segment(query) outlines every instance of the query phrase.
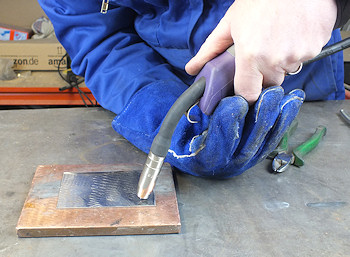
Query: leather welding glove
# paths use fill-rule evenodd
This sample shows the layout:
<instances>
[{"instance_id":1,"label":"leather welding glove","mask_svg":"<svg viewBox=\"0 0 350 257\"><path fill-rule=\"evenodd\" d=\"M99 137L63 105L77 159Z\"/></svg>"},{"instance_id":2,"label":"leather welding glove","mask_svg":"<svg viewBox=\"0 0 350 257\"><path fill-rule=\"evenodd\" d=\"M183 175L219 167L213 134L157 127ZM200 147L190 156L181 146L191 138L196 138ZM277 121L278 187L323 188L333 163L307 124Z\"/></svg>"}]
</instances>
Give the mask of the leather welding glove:
<instances>
[{"instance_id":1,"label":"leather welding glove","mask_svg":"<svg viewBox=\"0 0 350 257\"><path fill-rule=\"evenodd\" d=\"M190 119L199 122L194 124L189 122L185 115L180 120L174 132L171 145L165 160L183 172L197 176L224 178L230 177L240 174L265 158L278 144L284 133L298 113L305 96L303 90L295 90L285 96L283 87L275 86L264 90L255 105L250 107L245 99L239 96L225 97L211 116L204 115L196 105L190 112ZM153 83L141 89L136 93L120 115L116 117L112 123L114 129L142 151L148 153L154 139L167 112L175 101L188 87L174 81Z\"/></svg>"}]
</instances>

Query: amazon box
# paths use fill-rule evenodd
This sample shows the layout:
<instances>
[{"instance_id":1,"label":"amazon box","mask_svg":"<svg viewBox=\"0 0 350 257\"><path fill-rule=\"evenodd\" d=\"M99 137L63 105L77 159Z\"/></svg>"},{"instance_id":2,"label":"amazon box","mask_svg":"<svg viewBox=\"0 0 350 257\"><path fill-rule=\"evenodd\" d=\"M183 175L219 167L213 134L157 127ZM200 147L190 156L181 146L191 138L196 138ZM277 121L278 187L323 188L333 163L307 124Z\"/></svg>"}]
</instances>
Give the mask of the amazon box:
<instances>
[{"instance_id":1,"label":"amazon box","mask_svg":"<svg viewBox=\"0 0 350 257\"><path fill-rule=\"evenodd\" d=\"M66 53L66 52L62 45L58 41L56 38L48 38L46 39L33 39L17 41L0 41L0 58L11 59L15 62L13 68L15 70L57 70L60 62L60 69L67 69L67 63L66 58L62 58Z\"/></svg>"}]
</instances>

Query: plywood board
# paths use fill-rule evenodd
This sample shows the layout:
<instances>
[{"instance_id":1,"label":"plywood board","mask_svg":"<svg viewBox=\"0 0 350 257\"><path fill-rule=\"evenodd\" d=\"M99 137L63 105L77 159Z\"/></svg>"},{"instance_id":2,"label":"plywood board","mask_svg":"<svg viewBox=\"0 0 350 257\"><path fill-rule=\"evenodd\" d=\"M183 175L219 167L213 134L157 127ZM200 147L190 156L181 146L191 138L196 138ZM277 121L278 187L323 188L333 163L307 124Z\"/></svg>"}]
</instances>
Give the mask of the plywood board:
<instances>
[{"instance_id":1,"label":"plywood board","mask_svg":"<svg viewBox=\"0 0 350 257\"><path fill-rule=\"evenodd\" d=\"M64 173L72 173L121 172L128 172L137 170L142 171L142 165L136 164L120 164L118 165L52 165L38 166L34 176L28 196L24 204L17 226L17 236L22 237L72 236L120 235L141 234L156 234L179 233L181 225L172 173L170 166L165 163L161 171L154 191L155 205L118 207L111 207L67 208L57 208L61 184Z\"/></svg>"}]
</instances>

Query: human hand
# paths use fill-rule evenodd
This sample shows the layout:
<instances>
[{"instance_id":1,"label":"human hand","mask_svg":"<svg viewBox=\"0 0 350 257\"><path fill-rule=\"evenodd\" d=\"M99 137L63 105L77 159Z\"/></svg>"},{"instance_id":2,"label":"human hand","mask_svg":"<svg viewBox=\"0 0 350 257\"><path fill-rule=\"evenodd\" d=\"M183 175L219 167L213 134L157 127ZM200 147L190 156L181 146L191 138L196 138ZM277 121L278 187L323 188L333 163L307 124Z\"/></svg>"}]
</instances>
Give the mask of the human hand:
<instances>
[{"instance_id":1,"label":"human hand","mask_svg":"<svg viewBox=\"0 0 350 257\"><path fill-rule=\"evenodd\" d=\"M264 89L255 105L250 107L245 99L240 96L227 97L222 100L211 116L204 115L196 105L189 113L191 119L199 122L195 124L190 123L184 115L177 125L172 137L171 145L165 160L183 172L197 176L223 178L231 177L240 174L265 158L277 145L288 127L296 116L304 99L304 93L301 89L293 91L285 96L283 87L277 86ZM115 130L140 149L148 153L152 143L167 112L170 107L186 88L179 83L155 83L141 89L133 98L122 113L116 117L112 124Z\"/></svg>"},{"instance_id":2,"label":"human hand","mask_svg":"<svg viewBox=\"0 0 350 257\"><path fill-rule=\"evenodd\" d=\"M302 90L294 90L290 94L284 95L284 91L282 87L276 86L264 90L260 95L255 105L249 108L247 101L240 96L227 97L222 100L208 121L202 116L195 130L184 117L180 121L176 130L173 136L172 143L167 156L166 161L180 170L186 173L197 176L220 178L227 178L238 175L265 159L267 155L275 149L287 129L296 116L303 102L305 95ZM197 109L190 112L199 118L201 112Z\"/></svg>"},{"instance_id":3,"label":"human hand","mask_svg":"<svg viewBox=\"0 0 350 257\"><path fill-rule=\"evenodd\" d=\"M337 9L335 0L327 0L323 1L315 0L297 0L293 1L283 0L236 0L216 27L206 40L196 55L188 63L185 68L190 75L196 75L206 63L220 54L234 43L236 56L236 68L234 82L234 90L236 95L242 95L251 105L255 102L260 94L263 86L281 85L287 72L293 72L297 70L301 63L317 55L330 38L337 15Z\"/></svg>"}]
</instances>

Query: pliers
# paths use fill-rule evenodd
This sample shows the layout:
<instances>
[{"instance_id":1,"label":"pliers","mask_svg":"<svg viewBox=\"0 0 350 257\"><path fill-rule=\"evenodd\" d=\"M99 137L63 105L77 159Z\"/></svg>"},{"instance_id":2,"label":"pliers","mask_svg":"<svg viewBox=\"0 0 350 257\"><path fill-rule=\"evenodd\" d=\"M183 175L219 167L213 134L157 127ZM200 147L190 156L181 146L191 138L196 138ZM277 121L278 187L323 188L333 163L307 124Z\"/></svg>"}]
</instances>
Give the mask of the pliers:
<instances>
[{"instance_id":1,"label":"pliers","mask_svg":"<svg viewBox=\"0 0 350 257\"><path fill-rule=\"evenodd\" d=\"M346 123L350 125L350 115L343 109L341 109L340 112L341 116L344 120Z\"/></svg>"},{"instance_id":2,"label":"pliers","mask_svg":"<svg viewBox=\"0 0 350 257\"><path fill-rule=\"evenodd\" d=\"M280 173L286 170L290 165L294 165L298 167L303 166L304 162L303 157L317 146L326 133L326 127L322 126L323 125L318 126L314 134L307 140L289 153L288 152L288 144L289 139L296 129L298 125L298 123L295 119L284 135L281 140L278 146L270 155L270 157L274 157L272 163L272 168L274 172Z\"/></svg>"}]
</instances>

